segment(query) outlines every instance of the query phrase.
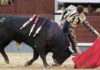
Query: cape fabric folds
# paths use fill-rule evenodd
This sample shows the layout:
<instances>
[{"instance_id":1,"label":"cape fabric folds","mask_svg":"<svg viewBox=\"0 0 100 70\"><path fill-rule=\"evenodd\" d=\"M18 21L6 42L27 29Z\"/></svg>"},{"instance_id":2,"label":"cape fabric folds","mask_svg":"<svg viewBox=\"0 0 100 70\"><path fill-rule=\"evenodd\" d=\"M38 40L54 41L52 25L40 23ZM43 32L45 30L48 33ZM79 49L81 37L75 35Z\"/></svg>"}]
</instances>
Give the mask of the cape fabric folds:
<instances>
[{"instance_id":1,"label":"cape fabric folds","mask_svg":"<svg viewBox=\"0 0 100 70\"><path fill-rule=\"evenodd\" d=\"M75 66L73 67L78 68L95 68L100 66L100 38L97 38L93 45L87 49L87 50L80 54L79 54L73 58L73 59Z\"/></svg>"}]
</instances>

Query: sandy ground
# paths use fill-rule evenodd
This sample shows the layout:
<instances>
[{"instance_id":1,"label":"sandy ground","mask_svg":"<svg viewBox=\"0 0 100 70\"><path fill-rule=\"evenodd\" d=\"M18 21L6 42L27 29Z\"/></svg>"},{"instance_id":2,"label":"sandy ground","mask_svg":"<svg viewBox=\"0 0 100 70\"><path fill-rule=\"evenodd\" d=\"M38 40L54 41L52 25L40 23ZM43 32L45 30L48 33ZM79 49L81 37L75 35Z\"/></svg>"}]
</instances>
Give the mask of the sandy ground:
<instances>
[{"instance_id":1,"label":"sandy ground","mask_svg":"<svg viewBox=\"0 0 100 70\"><path fill-rule=\"evenodd\" d=\"M40 58L38 58L38 60L34 62L31 66L27 67L24 66L25 62L26 62L30 59L32 58L32 53L20 53L22 52L18 53L20 52L8 53L7 51L8 58L9 56L10 64L7 64L5 63L3 58L1 54L0 55L0 70L100 70L100 66L99 68L91 69L74 69L74 65L71 59L72 57L72 56L67 60L63 63L63 65L56 67L52 67L48 69L45 69ZM51 54L52 53L48 54L47 59L49 65L51 65L53 62L51 56L53 55Z\"/></svg>"}]
</instances>

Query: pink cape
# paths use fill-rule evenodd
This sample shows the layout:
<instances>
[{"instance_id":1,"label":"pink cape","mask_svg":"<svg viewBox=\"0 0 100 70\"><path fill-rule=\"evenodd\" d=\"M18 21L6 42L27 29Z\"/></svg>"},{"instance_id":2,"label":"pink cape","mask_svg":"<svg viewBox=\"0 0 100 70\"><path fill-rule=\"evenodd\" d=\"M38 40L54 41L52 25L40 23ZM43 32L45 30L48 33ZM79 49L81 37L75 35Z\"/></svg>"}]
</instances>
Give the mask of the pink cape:
<instances>
[{"instance_id":1,"label":"pink cape","mask_svg":"<svg viewBox=\"0 0 100 70\"><path fill-rule=\"evenodd\" d=\"M81 54L79 54L73 58L74 64L75 64L75 68L92 68L99 67L100 65L100 38L97 38L93 45L90 47L85 51Z\"/></svg>"}]
</instances>

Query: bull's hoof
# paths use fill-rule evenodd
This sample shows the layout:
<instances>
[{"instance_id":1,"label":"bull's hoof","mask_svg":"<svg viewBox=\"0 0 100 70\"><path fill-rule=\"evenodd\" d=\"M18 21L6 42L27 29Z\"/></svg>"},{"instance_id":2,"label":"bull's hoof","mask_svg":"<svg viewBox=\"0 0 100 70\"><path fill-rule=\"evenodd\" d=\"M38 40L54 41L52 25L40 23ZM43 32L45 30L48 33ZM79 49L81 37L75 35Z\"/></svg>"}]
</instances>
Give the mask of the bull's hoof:
<instances>
[{"instance_id":1,"label":"bull's hoof","mask_svg":"<svg viewBox=\"0 0 100 70\"><path fill-rule=\"evenodd\" d=\"M5 63L9 64L9 61L5 61Z\"/></svg>"},{"instance_id":2,"label":"bull's hoof","mask_svg":"<svg viewBox=\"0 0 100 70\"><path fill-rule=\"evenodd\" d=\"M44 67L47 69L52 68L50 67L52 66L48 65Z\"/></svg>"},{"instance_id":3,"label":"bull's hoof","mask_svg":"<svg viewBox=\"0 0 100 70\"><path fill-rule=\"evenodd\" d=\"M31 64L28 63L30 62L26 62L24 66L27 67L31 65Z\"/></svg>"},{"instance_id":4,"label":"bull's hoof","mask_svg":"<svg viewBox=\"0 0 100 70\"><path fill-rule=\"evenodd\" d=\"M55 62L51 65L54 66L60 66L60 64L58 64L56 60L52 60Z\"/></svg>"},{"instance_id":5,"label":"bull's hoof","mask_svg":"<svg viewBox=\"0 0 100 70\"><path fill-rule=\"evenodd\" d=\"M26 62L24 66L27 67L29 66L27 62Z\"/></svg>"},{"instance_id":6,"label":"bull's hoof","mask_svg":"<svg viewBox=\"0 0 100 70\"><path fill-rule=\"evenodd\" d=\"M52 66L61 66L58 64L52 64Z\"/></svg>"}]
</instances>

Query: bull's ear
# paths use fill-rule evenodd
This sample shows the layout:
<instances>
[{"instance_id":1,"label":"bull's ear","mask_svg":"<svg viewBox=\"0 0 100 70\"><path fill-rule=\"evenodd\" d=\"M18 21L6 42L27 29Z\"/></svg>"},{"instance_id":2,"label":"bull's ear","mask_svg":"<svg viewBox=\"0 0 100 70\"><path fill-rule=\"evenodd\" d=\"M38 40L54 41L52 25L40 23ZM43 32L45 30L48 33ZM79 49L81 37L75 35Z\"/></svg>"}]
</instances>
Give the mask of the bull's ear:
<instances>
[{"instance_id":1,"label":"bull's ear","mask_svg":"<svg viewBox=\"0 0 100 70\"><path fill-rule=\"evenodd\" d=\"M4 22L6 19L4 17L0 19L0 23Z\"/></svg>"}]
</instances>

